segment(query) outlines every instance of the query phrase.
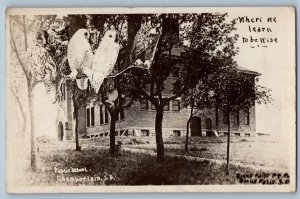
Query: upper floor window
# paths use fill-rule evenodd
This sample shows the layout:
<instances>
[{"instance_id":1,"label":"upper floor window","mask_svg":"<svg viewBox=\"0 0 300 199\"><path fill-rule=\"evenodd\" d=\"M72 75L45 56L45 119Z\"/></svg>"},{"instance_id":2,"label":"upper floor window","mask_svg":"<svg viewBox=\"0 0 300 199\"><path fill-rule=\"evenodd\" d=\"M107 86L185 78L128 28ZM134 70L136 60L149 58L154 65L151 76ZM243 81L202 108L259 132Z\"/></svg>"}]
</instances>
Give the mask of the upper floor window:
<instances>
[{"instance_id":1,"label":"upper floor window","mask_svg":"<svg viewBox=\"0 0 300 199\"><path fill-rule=\"evenodd\" d=\"M95 125L95 116L94 107L90 107L92 108L87 108L86 111L86 125L87 127L91 127Z\"/></svg>"},{"instance_id":2,"label":"upper floor window","mask_svg":"<svg viewBox=\"0 0 300 199\"><path fill-rule=\"evenodd\" d=\"M250 123L250 114L249 110L245 110L247 111L244 111L244 123L245 125L249 125Z\"/></svg>"},{"instance_id":3,"label":"upper floor window","mask_svg":"<svg viewBox=\"0 0 300 199\"><path fill-rule=\"evenodd\" d=\"M156 110L155 106L153 106L155 105L151 103L151 110Z\"/></svg>"},{"instance_id":4,"label":"upper floor window","mask_svg":"<svg viewBox=\"0 0 300 199\"><path fill-rule=\"evenodd\" d=\"M66 99L66 84L64 83L62 83L60 87L60 92L61 94L58 99L60 101L62 101Z\"/></svg>"},{"instance_id":5,"label":"upper floor window","mask_svg":"<svg viewBox=\"0 0 300 199\"><path fill-rule=\"evenodd\" d=\"M238 110L235 114L235 124L239 125L239 112Z\"/></svg>"},{"instance_id":6,"label":"upper floor window","mask_svg":"<svg viewBox=\"0 0 300 199\"><path fill-rule=\"evenodd\" d=\"M166 111L170 111L170 102L168 101L165 105L163 110Z\"/></svg>"},{"instance_id":7,"label":"upper floor window","mask_svg":"<svg viewBox=\"0 0 300 199\"><path fill-rule=\"evenodd\" d=\"M172 110L175 111L180 111L180 104L179 100L173 100L172 103Z\"/></svg>"},{"instance_id":8,"label":"upper floor window","mask_svg":"<svg viewBox=\"0 0 300 199\"><path fill-rule=\"evenodd\" d=\"M104 114L105 118L104 116L104 123L107 124L108 124L109 117L108 119L109 116L107 108L105 106Z\"/></svg>"},{"instance_id":9,"label":"upper floor window","mask_svg":"<svg viewBox=\"0 0 300 199\"><path fill-rule=\"evenodd\" d=\"M108 112L105 106L101 104L100 107L100 124L107 124L108 122Z\"/></svg>"},{"instance_id":10,"label":"upper floor window","mask_svg":"<svg viewBox=\"0 0 300 199\"><path fill-rule=\"evenodd\" d=\"M224 124L228 124L228 116L229 118L228 114L227 107L224 106L223 109L223 122Z\"/></svg>"},{"instance_id":11,"label":"upper floor window","mask_svg":"<svg viewBox=\"0 0 300 199\"><path fill-rule=\"evenodd\" d=\"M118 115L117 120L118 121L124 120L125 118L124 110L122 107Z\"/></svg>"},{"instance_id":12,"label":"upper floor window","mask_svg":"<svg viewBox=\"0 0 300 199\"><path fill-rule=\"evenodd\" d=\"M143 109L148 110L149 106L148 108L148 100L146 99L141 99L140 102L140 109Z\"/></svg>"}]
</instances>

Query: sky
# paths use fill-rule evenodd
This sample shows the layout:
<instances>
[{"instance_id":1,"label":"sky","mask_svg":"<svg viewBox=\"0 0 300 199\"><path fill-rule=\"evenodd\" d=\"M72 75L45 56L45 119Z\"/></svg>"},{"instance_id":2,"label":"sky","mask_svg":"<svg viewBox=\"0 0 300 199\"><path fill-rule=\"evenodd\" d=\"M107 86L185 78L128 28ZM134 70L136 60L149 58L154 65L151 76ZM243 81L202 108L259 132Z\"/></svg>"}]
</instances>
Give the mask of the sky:
<instances>
[{"instance_id":1,"label":"sky","mask_svg":"<svg viewBox=\"0 0 300 199\"><path fill-rule=\"evenodd\" d=\"M229 13L229 18L247 17L256 22L243 22L237 21L237 33L240 35L237 44L240 50L239 54L236 56L236 60L240 66L256 71L262 74L259 78L259 84L268 88L272 89L271 95L273 100L272 104L266 105L256 105L256 123L257 132L266 133L285 138L285 129L291 125L295 115L295 56L295 32L293 24L294 17L292 9L288 8L281 10L278 8L271 9L267 11L265 9L252 9L242 8ZM261 43L259 38L274 38L272 43ZM265 28L265 32L256 32L254 30L258 31L258 28ZM251 36L253 41L258 38L258 42L251 42ZM266 22L271 17L273 22ZM247 38L249 42L245 42ZM277 37L277 42L274 41Z\"/></svg>"}]
</instances>

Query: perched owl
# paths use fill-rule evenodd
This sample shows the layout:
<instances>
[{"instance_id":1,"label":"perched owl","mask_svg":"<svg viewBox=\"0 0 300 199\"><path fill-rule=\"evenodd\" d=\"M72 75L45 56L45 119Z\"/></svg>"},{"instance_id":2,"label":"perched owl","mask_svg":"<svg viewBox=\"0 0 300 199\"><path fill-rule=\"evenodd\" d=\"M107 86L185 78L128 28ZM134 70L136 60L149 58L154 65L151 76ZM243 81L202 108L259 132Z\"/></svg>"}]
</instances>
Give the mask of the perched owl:
<instances>
[{"instance_id":1,"label":"perched owl","mask_svg":"<svg viewBox=\"0 0 300 199\"><path fill-rule=\"evenodd\" d=\"M30 65L28 69L28 71L31 76L33 87L36 83L40 82L44 82L45 85L47 89L47 93L53 86L53 82L55 79L57 74L56 73L56 65L53 60L51 55L45 47L44 47L46 39L44 38L43 33L39 32L36 37L36 39L33 46L29 47L26 54L27 54L27 58Z\"/></svg>"},{"instance_id":2,"label":"perched owl","mask_svg":"<svg viewBox=\"0 0 300 199\"><path fill-rule=\"evenodd\" d=\"M141 24L141 26L135 37L130 55L130 63L136 66L136 67L140 67L145 69L149 69L151 66L154 56L159 38L161 34L161 32L158 26L153 26L150 20Z\"/></svg>"},{"instance_id":3,"label":"perched owl","mask_svg":"<svg viewBox=\"0 0 300 199\"><path fill-rule=\"evenodd\" d=\"M91 70L88 69L84 71L87 76L88 76L91 83L92 89L93 87L98 94L101 85L106 77L111 73L116 63L118 57L120 45L119 47L118 36L118 34L116 30L112 29L106 31L95 53L95 54Z\"/></svg>"},{"instance_id":4,"label":"perched owl","mask_svg":"<svg viewBox=\"0 0 300 199\"><path fill-rule=\"evenodd\" d=\"M94 55L92 51L90 43L88 42L89 34L87 30L85 29L79 29L79 30L75 32L75 33L70 40L67 49L67 54L68 62L70 66L72 72L68 75L70 79L76 79L77 75L85 75L84 71L90 69L91 69L93 61ZM78 85L80 89L84 90L87 88L82 87Z\"/></svg>"}]
</instances>

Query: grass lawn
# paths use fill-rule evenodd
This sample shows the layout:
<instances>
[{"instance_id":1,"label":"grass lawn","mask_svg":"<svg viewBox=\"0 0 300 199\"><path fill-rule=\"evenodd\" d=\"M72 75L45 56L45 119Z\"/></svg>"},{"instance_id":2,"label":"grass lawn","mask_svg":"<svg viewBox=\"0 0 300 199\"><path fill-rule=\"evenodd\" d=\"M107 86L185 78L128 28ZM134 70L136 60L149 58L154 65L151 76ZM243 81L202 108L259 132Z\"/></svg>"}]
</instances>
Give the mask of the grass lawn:
<instances>
[{"instance_id":1,"label":"grass lawn","mask_svg":"<svg viewBox=\"0 0 300 199\"><path fill-rule=\"evenodd\" d=\"M288 144L283 141L275 139L269 136L260 136L256 137L232 137L230 147L230 157L231 163L237 163L259 167L268 167L273 170L286 172L289 168L289 155ZM184 155L208 159L224 161L226 160L227 137L190 137L189 151L187 154L184 149L185 141L184 137L172 137L164 139L166 154L173 155ZM146 137L140 138L116 137L116 140L123 142L123 148L148 150L148 151L156 153L156 148L155 139ZM109 146L109 138L102 138L99 140L95 140L83 141L82 143L87 145L96 147L103 146Z\"/></svg>"},{"instance_id":2,"label":"grass lawn","mask_svg":"<svg viewBox=\"0 0 300 199\"><path fill-rule=\"evenodd\" d=\"M60 142L52 141L39 144L38 161L39 172L35 173L27 172L26 178L27 184L34 185L90 185L166 185L219 184L234 184L236 181L236 173L241 173L255 172L251 169L232 165L230 168L230 175L225 175L225 164L217 164L207 160L201 161L188 161L183 158L171 157L167 155L165 160L165 164L157 164L155 156L149 154L132 152L123 150L114 156L109 155L107 148L93 146L82 143L83 150L79 152L73 150L75 143ZM68 169L71 168L86 168L86 171L75 173L67 173L61 174L55 171L57 169Z\"/></svg>"}]
</instances>

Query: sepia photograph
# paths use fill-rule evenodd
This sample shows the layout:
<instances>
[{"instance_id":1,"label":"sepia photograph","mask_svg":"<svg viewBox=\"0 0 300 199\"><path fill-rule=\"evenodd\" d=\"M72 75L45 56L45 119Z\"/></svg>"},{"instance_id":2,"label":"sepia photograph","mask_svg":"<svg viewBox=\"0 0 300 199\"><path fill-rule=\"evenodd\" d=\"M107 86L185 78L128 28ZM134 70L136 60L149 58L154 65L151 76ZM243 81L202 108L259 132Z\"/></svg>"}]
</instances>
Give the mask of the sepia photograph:
<instances>
[{"instance_id":1,"label":"sepia photograph","mask_svg":"<svg viewBox=\"0 0 300 199\"><path fill-rule=\"evenodd\" d=\"M291 7L255 7L123 8L7 8L6 14L6 188L8 193L41 193L130 192L294 192L296 188L296 62L295 9Z\"/></svg>"}]
</instances>

